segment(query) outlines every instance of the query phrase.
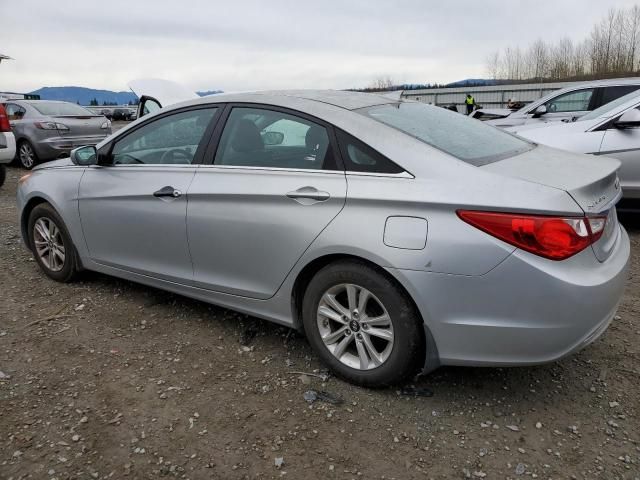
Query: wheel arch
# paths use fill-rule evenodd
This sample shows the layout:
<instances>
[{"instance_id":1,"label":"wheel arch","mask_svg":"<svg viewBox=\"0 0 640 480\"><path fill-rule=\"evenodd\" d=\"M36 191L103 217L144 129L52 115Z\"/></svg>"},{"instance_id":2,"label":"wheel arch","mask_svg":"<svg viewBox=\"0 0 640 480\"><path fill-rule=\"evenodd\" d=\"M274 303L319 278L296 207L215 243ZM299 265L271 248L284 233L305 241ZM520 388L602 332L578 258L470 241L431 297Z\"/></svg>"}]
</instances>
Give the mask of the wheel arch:
<instances>
[{"instance_id":1,"label":"wheel arch","mask_svg":"<svg viewBox=\"0 0 640 480\"><path fill-rule=\"evenodd\" d=\"M372 268L396 285L405 295L419 317L419 321L423 327L422 332L424 364L422 370L423 374L436 369L440 364L436 343L424 318L415 300L399 279L387 270L373 261L358 255L337 253L323 255L308 262L298 273L294 282L291 295L291 306L294 328L302 331L302 323L301 319L303 298L309 284L314 275L327 265L342 261L355 261L363 263Z\"/></svg>"},{"instance_id":2,"label":"wheel arch","mask_svg":"<svg viewBox=\"0 0 640 480\"><path fill-rule=\"evenodd\" d=\"M26 203L22 210L20 218L21 236L22 234L23 241L28 248L32 251L32 246L29 240L29 236L28 227L29 217L34 208L40 204L47 203L58 212L54 205L47 199L45 197L36 195L30 198Z\"/></svg>"}]
</instances>

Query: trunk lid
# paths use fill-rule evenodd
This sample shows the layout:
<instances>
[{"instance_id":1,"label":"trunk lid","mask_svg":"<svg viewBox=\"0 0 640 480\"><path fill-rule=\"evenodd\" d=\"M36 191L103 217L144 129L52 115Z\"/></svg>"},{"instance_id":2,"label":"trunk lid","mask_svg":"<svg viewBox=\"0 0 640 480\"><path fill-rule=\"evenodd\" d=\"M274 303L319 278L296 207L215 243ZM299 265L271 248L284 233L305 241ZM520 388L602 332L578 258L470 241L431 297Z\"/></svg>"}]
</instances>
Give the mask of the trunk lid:
<instances>
[{"instance_id":1,"label":"trunk lid","mask_svg":"<svg viewBox=\"0 0 640 480\"><path fill-rule=\"evenodd\" d=\"M102 129L101 126L105 123L106 119L104 116L73 116L64 115L60 116L54 116L55 121L63 124L67 126L70 130L59 130L62 137L74 137L95 136L100 135L104 136L108 133L107 129Z\"/></svg>"},{"instance_id":2,"label":"trunk lid","mask_svg":"<svg viewBox=\"0 0 640 480\"><path fill-rule=\"evenodd\" d=\"M615 207L622 194L617 173L620 164L618 160L607 157L571 153L543 146L539 146L520 155L479 167L498 174L521 179L566 191L588 216L607 215L604 235L592 246L597 259L603 262L609 256L615 244L619 231Z\"/></svg>"}]
</instances>

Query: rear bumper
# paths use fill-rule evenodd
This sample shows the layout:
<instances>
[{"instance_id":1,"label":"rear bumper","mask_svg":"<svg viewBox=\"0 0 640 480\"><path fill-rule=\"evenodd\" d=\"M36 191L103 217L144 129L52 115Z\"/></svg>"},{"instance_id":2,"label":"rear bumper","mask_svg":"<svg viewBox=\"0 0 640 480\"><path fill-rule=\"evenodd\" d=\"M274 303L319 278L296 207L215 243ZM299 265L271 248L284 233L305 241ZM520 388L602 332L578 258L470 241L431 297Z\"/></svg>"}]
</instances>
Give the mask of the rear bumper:
<instances>
[{"instance_id":1,"label":"rear bumper","mask_svg":"<svg viewBox=\"0 0 640 480\"><path fill-rule=\"evenodd\" d=\"M14 159L16 152L16 146L14 134L11 132L0 133L0 152L0 163L5 164L10 163Z\"/></svg>"},{"instance_id":2,"label":"rear bumper","mask_svg":"<svg viewBox=\"0 0 640 480\"><path fill-rule=\"evenodd\" d=\"M540 364L557 360L584 347L599 337L606 329L614 316L624 291L630 248L627 233L621 228L612 255L604 263L599 263L590 248L563 262L555 262L518 250L487 274L479 276L446 275L415 271L389 269L391 273L402 282L416 301L437 348L439 363L443 365L507 366Z\"/></svg>"},{"instance_id":3,"label":"rear bumper","mask_svg":"<svg viewBox=\"0 0 640 480\"><path fill-rule=\"evenodd\" d=\"M42 139L32 143L39 160L52 160L68 154L74 148L87 145L95 145L102 141L110 134L110 130L105 130L105 135L80 136L58 137L53 137Z\"/></svg>"}]
</instances>

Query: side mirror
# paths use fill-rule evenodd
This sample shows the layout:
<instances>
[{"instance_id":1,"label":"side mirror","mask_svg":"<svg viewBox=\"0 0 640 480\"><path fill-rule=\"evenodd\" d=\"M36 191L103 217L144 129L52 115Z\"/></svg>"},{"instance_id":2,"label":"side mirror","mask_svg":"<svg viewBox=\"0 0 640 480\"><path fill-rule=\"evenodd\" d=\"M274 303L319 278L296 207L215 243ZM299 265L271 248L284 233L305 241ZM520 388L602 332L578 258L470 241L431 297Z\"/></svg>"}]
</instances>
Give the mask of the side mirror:
<instances>
[{"instance_id":1,"label":"side mirror","mask_svg":"<svg viewBox=\"0 0 640 480\"><path fill-rule=\"evenodd\" d=\"M262 136L264 144L268 146L281 145L284 140L284 134L281 132L273 131L263 132Z\"/></svg>"},{"instance_id":2,"label":"side mirror","mask_svg":"<svg viewBox=\"0 0 640 480\"><path fill-rule=\"evenodd\" d=\"M534 118L538 118L547 113L547 107L544 105L539 105L533 112L533 116Z\"/></svg>"},{"instance_id":3,"label":"side mirror","mask_svg":"<svg viewBox=\"0 0 640 480\"><path fill-rule=\"evenodd\" d=\"M70 153L70 158L72 162L76 165L85 166L93 165L97 164L97 149L93 146L84 146L73 149Z\"/></svg>"},{"instance_id":4,"label":"side mirror","mask_svg":"<svg viewBox=\"0 0 640 480\"><path fill-rule=\"evenodd\" d=\"M622 129L635 128L640 127L640 111L635 108L627 111L620 116L613 124L615 128Z\"/></svg>"}]
</instances>

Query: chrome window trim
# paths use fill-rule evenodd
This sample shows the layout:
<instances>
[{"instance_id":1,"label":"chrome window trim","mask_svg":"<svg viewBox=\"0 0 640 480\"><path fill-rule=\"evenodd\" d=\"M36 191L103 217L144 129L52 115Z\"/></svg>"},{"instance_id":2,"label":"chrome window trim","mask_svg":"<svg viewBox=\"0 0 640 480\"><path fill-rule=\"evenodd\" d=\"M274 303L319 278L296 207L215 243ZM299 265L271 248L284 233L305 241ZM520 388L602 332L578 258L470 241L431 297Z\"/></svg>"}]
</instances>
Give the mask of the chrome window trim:
<instances>
[{"instance_id":1,"label":"chrome window trim","mask_svg":"<svg viewBox=\"0 0 640 480\"><path fill-rule=\"evenodd\" d=\"M302 169L279 167L263 167L249 166L227 165L221 165L203 164L198 166L200 168L211 169L234 170L267 171L303 173L311 173L348 175L365 176L387 177L398 178L407 178L411 179L415 178L414 176L405 171L396 174L392 174L371 172L357 172L338 170L310 169Z\"/></svg>"}]
</instances>

